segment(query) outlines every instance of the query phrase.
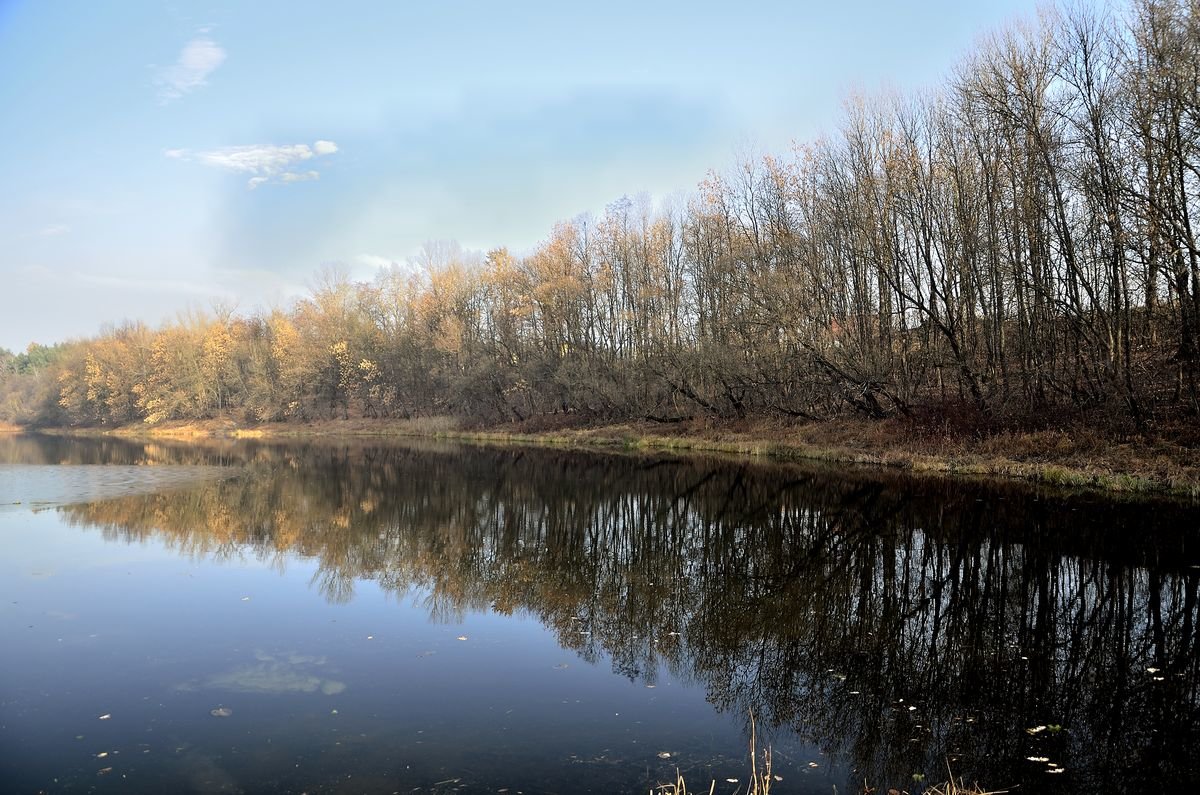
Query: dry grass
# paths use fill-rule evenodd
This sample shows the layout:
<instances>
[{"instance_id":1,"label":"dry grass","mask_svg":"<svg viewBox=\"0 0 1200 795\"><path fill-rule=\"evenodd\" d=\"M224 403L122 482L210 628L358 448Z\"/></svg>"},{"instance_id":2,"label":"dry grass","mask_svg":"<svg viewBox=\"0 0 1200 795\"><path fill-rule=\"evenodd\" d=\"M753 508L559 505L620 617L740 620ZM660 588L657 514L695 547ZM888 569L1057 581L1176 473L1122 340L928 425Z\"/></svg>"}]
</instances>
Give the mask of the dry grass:
<instances>
[{"instance_id":1,"label":"dry grass","mask_svg":"<svg viewBox=\"0 0 1200 795\"><path fill-rule=\"evenodd\" d=\"M926 791L930 795L1004 795L1009 790L985 790L976 783L967 786L961 778L956 780L952 771L947 764L948 781L942 784L931 787Z\"/></svg>"},{"instance_id":2,"label":"dry grass","mask_svg":"<svg viewBox=\"0 0 1200 795\"><path fill-rule=\"evenodd\" d=\"M1171 442L1132 440L1117 444L1101 441L1090 430L1006 433L980 438L916 436L898 423L848 421L807 424L790 428L761 428L748 438L773 439L773 455L879 465L917 472L997 476L1043 482L1055 485L1091 487L1109 491L1170 493L1193 497L1200 496L1200 452Z\"/></svg>"},{"instance_id":3,"label":"dry grass","mask_svg":"<svg viewBox=\"0 0 1200 795\"><path fill-rule=\"evenodd\" d=\"M845 419L805 423L763 419L720 423L701 421L673 424L635 423L529 432L523 430L455 431L435 434L442 438L495 443L515 443L590 448L648 449L709 452L891 467L916 473L1000 477L1126 493L1159 493L1200 498L1200 449L1162 440L1129 439L1121 442L1107 441L1093 429L1005 432L979 438L949 435L930 435L894 420L876 421Z\"/></svg>"},{"instance_id":4,"label":"dry grass","mask_svg":"<svg viewBox=\"0 0 1200 795\"><path fill-rule=\"evenodd\" d=\"M673 783L664 784L652 789L649 795L688 795L689 791L682 775L676 770L676 781ZM715 791L716 782L712 781L708 791L709 795L713 795Z\"/></svg>"},{"instance_id":5,"label":"dry grass","mask_svg":"<svg viewBox=\"0 0 1200 795\"><path fill-rule=\"evenodd\" d=\"M769 795L773 779L771 756L771 750L769 746L762 751L762 770L758 769L757 752L756 724L752 709L750 713L751 725L751 734L749 743L751 772L750 783L744 795ZM688 795L687 784L677 769L675 782L660 785L650 790L650 795ZM714 795L716 784L715 780L710 783L709 795Z\"/></svg>"},{"instance_id":6,"label":"dry grass","mask_svg":"<svg viewBox=\"0 0 1200 795\"><path fill-rule=\"evenodd\" d=\"M747 795L769 795L771 784L773 779L772 770L772 754L769 746L763 750L763 767L760 772L757 767L756 754L756 727L752 710L751 714L751 728L750 749L751 771L751 783Z\"/></svg>"},{"instance_id":7,"label":"dry grass","mask_svg":"<svg viewBox=\"0 0 1200 795\"><path fill-rule=\"evenodd\" d=\"M929 788L926 792L930 795L1001 795L1009 790L984 790L977 784L966 786L959 782L952 781Z\"/></svg>"}]
</instances>

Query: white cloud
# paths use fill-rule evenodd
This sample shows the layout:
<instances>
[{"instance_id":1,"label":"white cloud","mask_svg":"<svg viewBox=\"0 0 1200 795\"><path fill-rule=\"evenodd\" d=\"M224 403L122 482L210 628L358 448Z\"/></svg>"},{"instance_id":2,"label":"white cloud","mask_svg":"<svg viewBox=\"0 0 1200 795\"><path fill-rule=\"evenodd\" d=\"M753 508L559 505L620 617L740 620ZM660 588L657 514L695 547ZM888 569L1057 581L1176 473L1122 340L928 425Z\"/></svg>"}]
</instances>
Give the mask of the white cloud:
<instances>
[{"instance_id":1,"label":"white cloud","mask_svg":"<svg viewBox=\"0 0 1200 795\"><path fill-rule=\"evenodd\" d=\"M315 169L299 172L291 170L296 164L337 152L339 148L333 142L321 140L314 143L311 148L308 144L235 146L203 151L194 151L183 149L166 149L163 155L169 158L194 161L235 173L251 175L247 183L250 190L270 181L286 183L318 180L320 175Z\"/></svg>"},{"instance_id":2,"label":"white cloud","mask_svg":"<svg viewBox=\"0 0 1200 795\"><path fill-rule=\"evenodd\" d=\"M35 234L41 237L51 237L60 236L69 233L70 227L65 224L57 223L59 224L51 224L41 228Z\"/></svg>"},{"instance_id":3,"label":"white cloud","mask_svg":"<svg viewBox=\"0 0 1200 795\"><path fill-rule=\"evenodd\" d=\"M319 173L313 169L305 172L284 172L279 178L281 182L287 183L291 182L310 181L319 179Z\"/></svg>"},{"instance_id":4,"label":"white cloud","mask_svg":"<svg viewBox=\"0 0 1200 795\"><path fill-rule=\"evenodd\" d=\"M227 56L225 51L214 41L206 36L201 35L188 42L181 52L175 64L161 69L156 77L155 82L159 89L160 102L166 103L178 99L199 87L206 85L207 77L223 63Z\"/></svg>"},{"instance_id":5,"label":"white cloud","mask_svg":"<svg viewBox=\"0 0 1200 795\"><path fill-rule=\"evenodd\" d=\"M281 172L294 163L310 159L314 156L312 150L305 144L279 146L271 145L256 145L228 147L195 153L194 158L204 163L238 173L263 174L270 176Z\"/></svg>"}]
</instances>

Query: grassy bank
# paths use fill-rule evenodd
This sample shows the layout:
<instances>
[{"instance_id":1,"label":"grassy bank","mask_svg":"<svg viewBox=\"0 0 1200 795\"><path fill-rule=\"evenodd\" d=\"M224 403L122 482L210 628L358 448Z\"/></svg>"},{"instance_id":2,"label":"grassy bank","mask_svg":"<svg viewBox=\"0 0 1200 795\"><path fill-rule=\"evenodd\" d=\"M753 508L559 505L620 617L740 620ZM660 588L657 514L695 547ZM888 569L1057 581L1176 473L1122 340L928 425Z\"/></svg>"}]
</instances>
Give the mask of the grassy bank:
<instances>
[{"instance_id":1,"label":"grassy bank","mask_svg":"<svg viewBox=\"0 0 1200 795\"><path fill-rule=\"evenodd\" d=\"M984 436L924 432L894 421L836 420L800 423L766 420L731 422L633 423L598 426L579 426L564 422L555 428L510 426L486 428L465 427L449 417L404 420L357 420L245 425L226 419L198 422L127 426L108 430L72 430L67 432L167 439L238 438L285 439L331 437L419 437L489 443L546 445L598 449L692 451L885 467L916 473L1013 478L1060 486L1093 488L1112 492L1158 494L1200 498L1200 449L1175 442L1137 438L1113 440L1090 428L995 433Z\"/></svg>"},{"instance_id":2,"label":"grassy bank","mask_svg":"<svg viewBox=\"0 0 1200 795\"><path fill-rule=\"evenodd\" d=\"M1013 478L1069 487L1085 487L1115 492L1168 494L1200 498L1200 451L1172 443L1140 440L1109 441L1086 430L995 434L984 438L918 435L890 422L846 421L788 424L761 421L735 424L660 426L639 424L525 433L506 431L459 431L443 435L471 440L553 444L576 446L708 451L791 460L798 459L888 467L910 472Z\"/></svg>"}]
</instances>

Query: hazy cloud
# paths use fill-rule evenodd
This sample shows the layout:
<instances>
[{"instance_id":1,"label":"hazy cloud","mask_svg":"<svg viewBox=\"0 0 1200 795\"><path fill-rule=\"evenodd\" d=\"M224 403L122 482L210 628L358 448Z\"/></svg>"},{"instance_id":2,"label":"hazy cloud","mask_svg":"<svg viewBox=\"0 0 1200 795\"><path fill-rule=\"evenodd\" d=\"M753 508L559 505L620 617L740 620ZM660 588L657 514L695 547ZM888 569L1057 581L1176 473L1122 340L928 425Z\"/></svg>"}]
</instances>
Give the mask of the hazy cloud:
<instances>
[{"instance_id":1,"label":"hazy cloud","mask_svg":"<svg viewBox=\"0 0 1200 795\"><path fill-rule=\"evenodd\" d=\"M254 145L225 147L213 150L195 151L184 149L169 149L164 151L164 155L169 158L194 161L235 173L251 175L247 182L248 188L253 189L266 182L275 181L286 183L319 180L319 172L312 170L300 172L290 170L294 165L318 157L330 155L338 151L337 145L331 141L319 140L311 147L306 144L276 145Z\"/></svg>"},{"instance_id":2,"label":"hazy cloud","mask_svg":"<svg viewBox=\"0 0 1200 795\"><path fill-rule=\"evenodd\" d=\"M48 225L36 231L35 235L41 237L54 237L63 235L69 233L70 227L65 224L58 223Z\"/></svg>"},{"instance_id":3,"label":"hazy cloud","mask_svg":"<svg viewBox=\"0 0 1200 795\"><path fill-rule=\"evenodd\" d=\"M160 100L165 103L178 99L199 87L206 85L206 78L225 61L226 53L216 42L202 34L186 44L180 54L175 64L161 69L156 77L155 82L159 89Z\"/></svg>"},{"instance_id":4,"label":"hazy cloud","mask_svg":"<svg viewBox=\"0 0 1200 795\"><path fill-rule=\"evenodd\" d=\"M104 275L73 270L69 275L71 282L117 288L125 292L133 291L219 297L227 297L227 293L210 285L178 279L162 279Z\"/></svg>"},{"instance_id":5,"label":"hazy cloud","mask_svg":"<svg viewBox=\"0 0 1200 795\"><path fill-rule=\"evenodd\" d=\"M395 259L375 254L360 254L355 257L355 261L363 265L378 269L385 269L399 264Z\"/></svg>"}]
</instances>

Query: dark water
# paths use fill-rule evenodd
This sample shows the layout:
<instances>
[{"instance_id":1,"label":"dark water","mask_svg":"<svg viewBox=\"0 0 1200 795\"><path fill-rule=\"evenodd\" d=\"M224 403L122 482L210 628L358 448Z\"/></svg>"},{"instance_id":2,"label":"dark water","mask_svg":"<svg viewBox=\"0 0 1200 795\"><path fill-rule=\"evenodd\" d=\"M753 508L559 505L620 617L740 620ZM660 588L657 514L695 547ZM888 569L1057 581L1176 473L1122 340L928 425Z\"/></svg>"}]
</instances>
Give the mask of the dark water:
<instances>
[{"instance_id":1,"label":"dark water","mask_svg":"<svg viewBox=\"0 0 1200 795\"><path fill-rule=\"evenodd\" d=\"M916 793L945 777L947 762L965 780L1025 792L1182 792L1200 780L1200 515L1194 507L1051 493L1013 485L986 487L866 473L700 460L409 444L187 446L0 437L0 786L4 792L644 792L682 771L693 790L746 791L750 712L757 716L759 748L771 745L778 793L862 793L864 784Z\"/></svg>"}]
</instances>

